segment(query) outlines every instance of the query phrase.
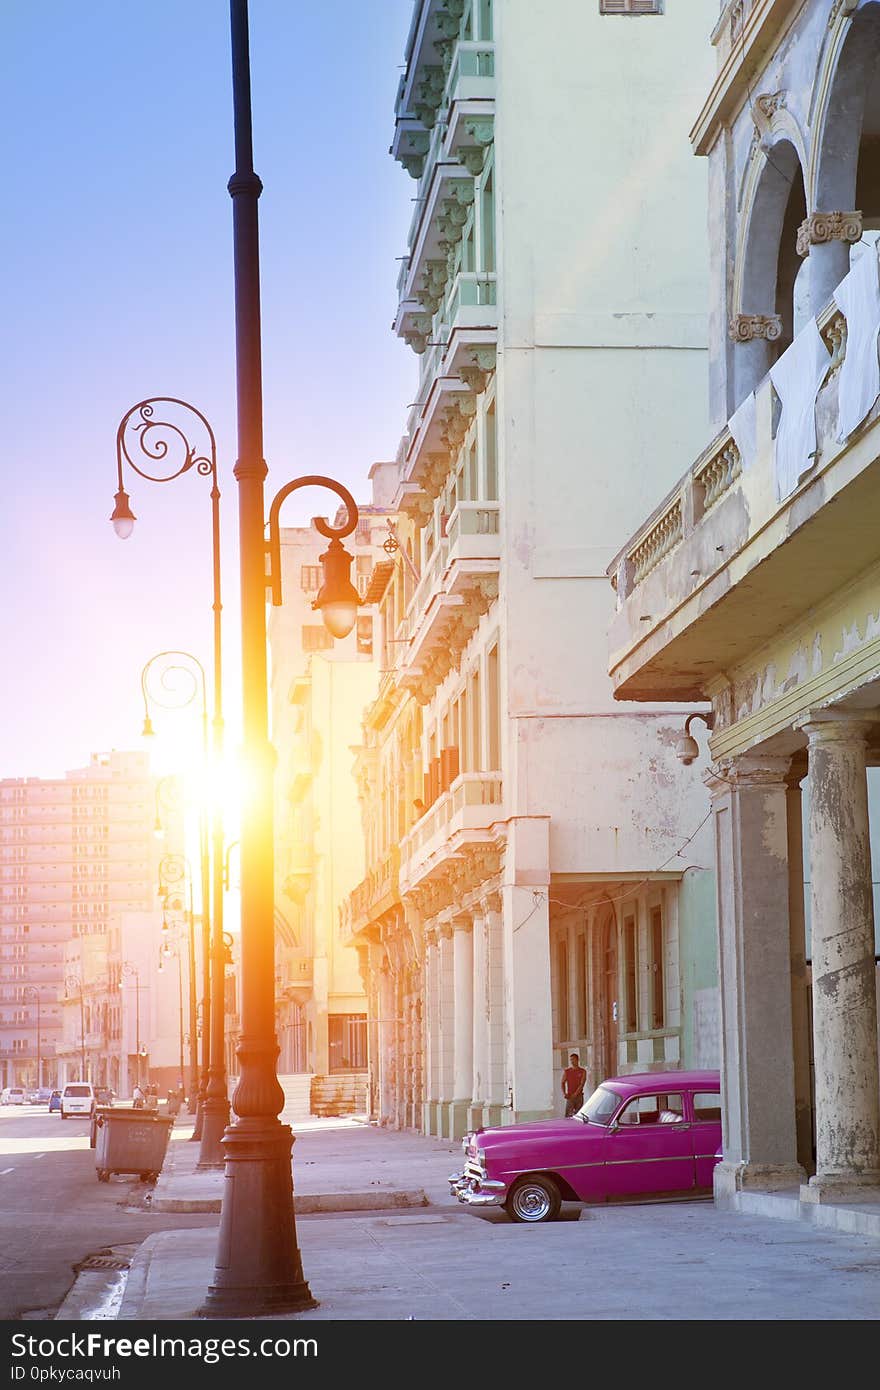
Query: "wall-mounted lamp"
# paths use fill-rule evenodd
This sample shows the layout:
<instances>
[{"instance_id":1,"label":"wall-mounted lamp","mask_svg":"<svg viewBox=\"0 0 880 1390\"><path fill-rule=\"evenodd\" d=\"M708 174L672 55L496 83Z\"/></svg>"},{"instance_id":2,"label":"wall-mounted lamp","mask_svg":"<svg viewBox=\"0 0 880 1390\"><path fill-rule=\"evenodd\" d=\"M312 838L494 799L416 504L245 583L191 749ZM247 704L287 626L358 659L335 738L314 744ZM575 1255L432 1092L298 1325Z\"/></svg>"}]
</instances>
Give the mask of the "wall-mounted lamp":
<instances>
[{"instance_id":1,"label":"wall-mounted lamp","mask_svg":"<svg viewBox=\"0 0 880 1390\"><path fill-rule=\"evenodd\" d=\"M691 720L698 719L702 720L710 732L714 727L715 718L714 713L706 713L694 712L687 717L683 733L679 737L676 742L675 749L676 756L684 765L691 765L699 755L699 747L695 739L690 732Z\"/></svg>"}]
</instances>

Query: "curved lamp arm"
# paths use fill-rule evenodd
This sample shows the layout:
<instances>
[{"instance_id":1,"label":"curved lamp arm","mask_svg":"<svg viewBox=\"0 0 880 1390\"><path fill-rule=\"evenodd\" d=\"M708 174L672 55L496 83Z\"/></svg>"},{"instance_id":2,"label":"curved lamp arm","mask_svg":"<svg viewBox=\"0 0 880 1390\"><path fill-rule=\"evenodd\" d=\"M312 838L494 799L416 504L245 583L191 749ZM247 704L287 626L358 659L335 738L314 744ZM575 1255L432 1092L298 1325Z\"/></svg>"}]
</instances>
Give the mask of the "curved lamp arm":
<instances>
[{"instance_id":1,"label":"curved lamp arm","mask_svg":"<svg viewBox=\"0 0 880 1390\"><path fill-rule=\"evenodd\" d=\"M359 515L357 506L350 492L341 483L321 475L307 475L289 482L281 488L271 503L268 522L269 538L266 546L268 561L266 583L271 590L273 607L282 604L279 513L282 503L294 491L305 486L321 486L333 491L345 504L347 511L346 521L340 528L331 527L325 518L315 517L312 523L320 534L332 542L325 556L348 555L341 545L341 539L354 531ZM318 608L321 594L312 606Z\"/></svg>"},{"instance_id":2,"label":"curved lamp arm","mask_svg":"<svg viewBox=\"0 0 880 1390\"><path fill-rule=\"evenodd\" d=\"M166 709L183 708L193 702L201 687L203 720L207 721L207 691L205 670L198 658L186 651L170 650L157 653L146 662L141 671L141 686L145 712L143 736L147 737L154 734L150 713L150 700ZM192 683L192 689L182 697L176 694L174 699L164 700L156 693L156 689L149 689L149 673L154 663L167 658L159 676L158 688L167 693L175 692L175 684L167 678L173 673L183 672ZM174 661L169 658L182 658L191 663L199 672L198 680L192 667Z\"/></svg>"},{"instance_id":3,"label":"curved lamp arm","mask_svg":"<svg viewBox=\"0 0 880 1390\"><path fill-rule=\"evenodd\" d=\"M195 467L200 475L213 477L212 495L219 499L216 456L216 442L209 422L197 408L179 398L155 397L143 400L129 410L120 422L117 432L117 461L118 489L111 521L118 536L124 540L131 535L136 517L131 510L129 499L124 487L123 468L125 463L141 477L149 481L168 482ZM154 418L157 406L175 407L195 417L207 434L210 449L206 454L192 444L180 424L173 420ZM149 471L145 464L168 459L172 470L158 475ZM130 435L136 435L137 453L129 452Z\"/></svg>"}]
</instances>

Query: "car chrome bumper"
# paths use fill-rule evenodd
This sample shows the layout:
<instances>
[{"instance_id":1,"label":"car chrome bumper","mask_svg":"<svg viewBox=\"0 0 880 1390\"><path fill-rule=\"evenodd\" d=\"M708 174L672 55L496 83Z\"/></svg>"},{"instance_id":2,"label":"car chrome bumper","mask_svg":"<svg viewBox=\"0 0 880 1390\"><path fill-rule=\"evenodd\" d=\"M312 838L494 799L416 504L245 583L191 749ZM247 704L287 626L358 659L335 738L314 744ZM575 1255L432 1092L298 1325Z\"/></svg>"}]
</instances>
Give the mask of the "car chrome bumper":
<instances>
[{"instance_id":1,"label":"car chrome bumper","mask_svg":"<svg viewBox=\"0 0 880 1390\"><path fill-rule=\"evenodd\" d=\"M477 1180L464 1173L450 1175L448 1179L451 1193L459 1202L474 1206L489 1206L502 1204L507 1189L504 1183L487 1179Z\"/></svg>"}]
</instances>

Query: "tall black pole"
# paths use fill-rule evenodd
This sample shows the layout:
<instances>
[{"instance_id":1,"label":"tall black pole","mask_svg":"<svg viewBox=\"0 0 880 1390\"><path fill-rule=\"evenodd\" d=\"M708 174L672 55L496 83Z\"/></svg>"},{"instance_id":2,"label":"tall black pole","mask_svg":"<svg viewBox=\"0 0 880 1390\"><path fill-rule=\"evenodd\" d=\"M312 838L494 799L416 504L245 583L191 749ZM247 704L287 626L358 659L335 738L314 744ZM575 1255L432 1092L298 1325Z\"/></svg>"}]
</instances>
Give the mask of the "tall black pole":
<instances>
[{"instance_id":1,"label":"tall black pole","mask_svg":"<svg viewBox=\"0 0 880 1390\"><path fill-rule=\"evenodd\" d=\"M230 0L235 149L235 170L228 184L233 207L238 436L238 454L234 472L238 485L241 592L243 750L250 783L246 793L241 835L241 929L242 1029L237 1051L241 1075L232 1101L236 1119L223 1136L226 1170L217 1256L213 1280L201 1311L204 1316L259 1316L314 1306L297 1245L291 1161L293 1138L290 1127L278 1121L285 1097L278 1081L274 1002L273 789L274 755L268 738L264 486L267 468L263 457L258 206L262 185L253 167L247 0Z\"/></svg>"}]
</instances>

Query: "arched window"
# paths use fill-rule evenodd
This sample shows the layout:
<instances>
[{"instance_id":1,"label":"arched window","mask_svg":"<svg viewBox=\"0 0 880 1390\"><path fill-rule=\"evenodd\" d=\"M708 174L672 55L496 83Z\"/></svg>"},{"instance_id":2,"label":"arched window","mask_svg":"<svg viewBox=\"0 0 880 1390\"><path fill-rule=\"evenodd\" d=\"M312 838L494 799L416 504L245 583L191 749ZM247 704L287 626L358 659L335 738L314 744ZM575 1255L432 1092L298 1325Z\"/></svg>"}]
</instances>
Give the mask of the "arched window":
<instances>
[{"instance_id":1,"label":"arched window","mask_svg":"<svg viewBox=\"0 0 880 1390\"><path fill-rule=\"evenodd\" d=\"M804 181L798 152L789 139L779 139L767 151L748 215L748 221L742 247L740 308L739 319L747 325L735 348L735 405L739 405L760 381L810 316L809 286L797 248L798 230L807 214Z\"/></svg>"},{"instance_id":2,"label":"arched window","mask_svg":"<svg viewBox=\"0 0 880 1390\"><path fill-rule=\"evenodd\" d=\"M880 4L873 0L853 13L837 60L822 118L819 113L819 146L815 163L814 218L830 213L862 213L862 230L880 230ZM852 235L827 235L827 219L825 227L808 229L811 237L809 252L812 304L818 313L850 268Z\"/></svg>"}]
</instances>

